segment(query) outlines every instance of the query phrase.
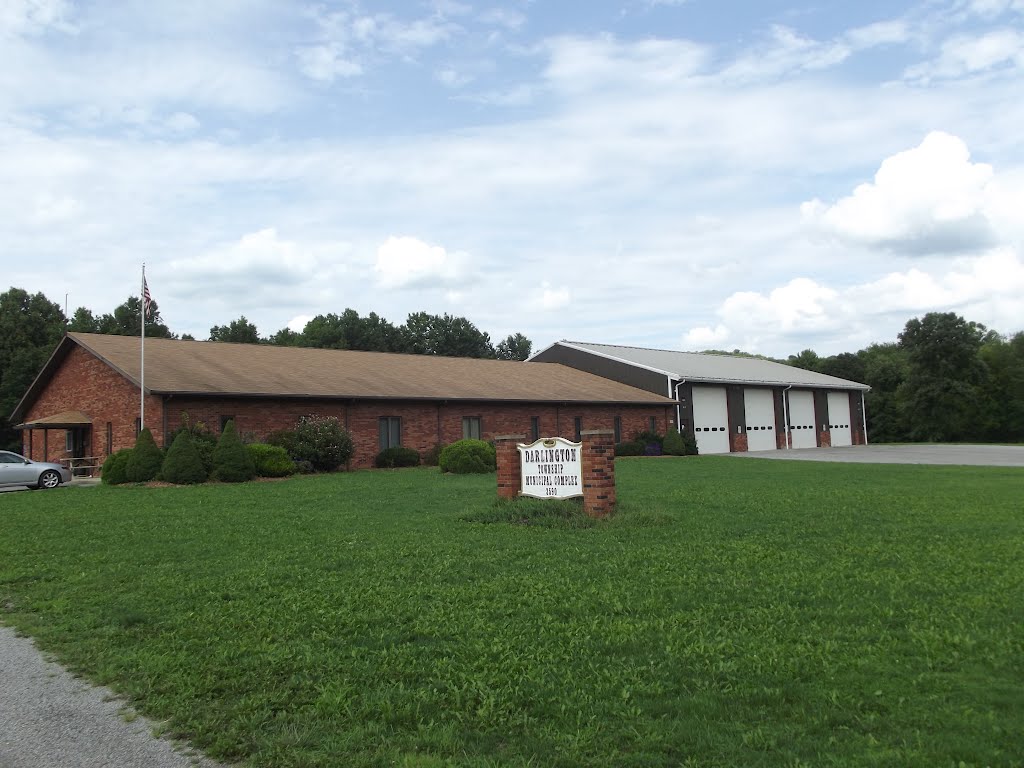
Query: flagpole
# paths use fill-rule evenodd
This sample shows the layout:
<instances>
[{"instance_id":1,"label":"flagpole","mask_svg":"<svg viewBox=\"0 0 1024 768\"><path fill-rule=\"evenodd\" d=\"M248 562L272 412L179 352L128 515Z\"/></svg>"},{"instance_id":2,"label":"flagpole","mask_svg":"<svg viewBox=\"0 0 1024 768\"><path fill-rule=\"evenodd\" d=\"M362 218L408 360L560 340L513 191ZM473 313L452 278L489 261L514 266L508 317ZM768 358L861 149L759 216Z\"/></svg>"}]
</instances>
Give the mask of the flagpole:
<instances>
[{"instance_id":1,"label":"flagpole","mask_svg":"<svg viewBox=\"0 0 1024 768\"><path fill-rule=\"evenodd\" d=\"M140 431L145 428L145 384L144 361L145 328L146 312L146 303L145 294L146 290L145 269L145 262L142 265L142 281L140 297L141 329L140 356Z\"/></svg>"}]
</instances>

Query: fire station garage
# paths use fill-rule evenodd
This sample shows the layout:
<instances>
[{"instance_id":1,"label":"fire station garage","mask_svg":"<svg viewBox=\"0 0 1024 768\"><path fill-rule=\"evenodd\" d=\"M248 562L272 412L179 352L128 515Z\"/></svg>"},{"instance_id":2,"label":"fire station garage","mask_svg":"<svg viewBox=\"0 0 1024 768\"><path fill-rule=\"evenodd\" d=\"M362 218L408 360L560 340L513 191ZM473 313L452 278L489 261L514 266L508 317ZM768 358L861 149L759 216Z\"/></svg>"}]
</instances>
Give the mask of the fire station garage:
<instances>
[{"instance_id":1,"label":"fire station garage","mask_svg":"<svg viewBox=\"0 0 1024 768\"><path fill-rule=\"evenodd\" d=\"M867 443L864 393L870 389L867 385L762 359L719 354L697 353L570 341L559 341L531 357L529 362L556 362L669 397L676 401L675 423L681 432L693 432L701 454L849 446Z\"/></svg>"}]
</instances>

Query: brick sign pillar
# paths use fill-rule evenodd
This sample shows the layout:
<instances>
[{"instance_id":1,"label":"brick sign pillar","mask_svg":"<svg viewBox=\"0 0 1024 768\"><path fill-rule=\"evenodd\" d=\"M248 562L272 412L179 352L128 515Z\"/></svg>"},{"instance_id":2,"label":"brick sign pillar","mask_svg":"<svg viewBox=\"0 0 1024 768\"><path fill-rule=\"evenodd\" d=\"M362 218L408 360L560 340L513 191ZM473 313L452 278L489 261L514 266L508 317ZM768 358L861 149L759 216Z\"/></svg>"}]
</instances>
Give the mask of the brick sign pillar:
<instances>
[{"instance_id":1,"label":"brick sign pillar","mask_svg":"<svg viewBox=\"0 0 1024 768\"><path fill-rule=\"evenodd\" d=\"M512 499L517 498L522 485L520 456L516 445L525 440L525 435L502 435L495 437L495 441L497 465L497 497Z\"/></svg>"},{"instance_id":2,"label":"brick sign pillar","mask_svg":"<svg viewBox=\"0 0 1024 768\"><path fill-rule=\"evenodd\" d=\"M582 448L582 469L584 493L584 509L590 517L606 517L612 512L616 502L614 467L614 432L610 430L585 430L581 432Z\"/></svg>"}]
</instances>

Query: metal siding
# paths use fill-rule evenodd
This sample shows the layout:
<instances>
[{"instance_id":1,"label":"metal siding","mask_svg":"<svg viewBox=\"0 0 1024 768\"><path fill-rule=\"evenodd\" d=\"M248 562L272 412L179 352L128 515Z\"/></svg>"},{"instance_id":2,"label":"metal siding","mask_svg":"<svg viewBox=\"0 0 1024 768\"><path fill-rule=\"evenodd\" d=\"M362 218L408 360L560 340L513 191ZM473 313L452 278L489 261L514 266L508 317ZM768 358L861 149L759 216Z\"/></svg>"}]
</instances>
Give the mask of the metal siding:
<instances>
[{"instance_id":1,"label":"metal siding","mask_svg":"<svg viewBox=\"0 0 1024 768\"><path fill-rule=\"evenodd\" d=\"M815 424L815 414L813 392L805 390L792 390L788 391L789 399L789 413L792 441L792 449L817 447L817 428Z\"/></svg>"},{"instance_id":2,"label":"metal siding","mask_svg":"<svg viewBox=\"0 0 1024 768\"><path fill-rule=\"evenodd\" d=\"M531 362L551 362L558 363L608 379L661 395L667 395L668 391L667 377L663 374L646 370L630 363L613 360L593 354L557 344L531 358Z\"/></svg>"},{"instance_id":3,"label":"metal siding","mask_svg":"<svg viewBox=\"0 0 1024 768\"><path fill-rule=\"evenodd\" d=\"M692 403L694 418L694 430L700 454L730 453L730 444L728 427L729 421L726 392L724 387L693 386L692 391Z\"/></svg>"},{"instance_id":4,"label":"metal siding","mask_svg":"<svg viewBox=\"0 0 1024 768\"><path fill-rule=\"evenodd\" d=\"M748 441L748 451L755 451L776 450L777 446L775 426L776 422L774 395L773 390L760 388L745 388L744 393L744 402L746 421L745 427Z\"/></svg>"},{"instance_id":5,"label":"metal siding","mask_svg":"<svg viewBox=\"0 0 1024 768\"><path fill-rule=\"evenodd\" d=\"M831 437L831 447L848 446L852 445L851 412L848 392L829 392L827 396L828 400L829 426Z\"/></svg>"}]
</instances>

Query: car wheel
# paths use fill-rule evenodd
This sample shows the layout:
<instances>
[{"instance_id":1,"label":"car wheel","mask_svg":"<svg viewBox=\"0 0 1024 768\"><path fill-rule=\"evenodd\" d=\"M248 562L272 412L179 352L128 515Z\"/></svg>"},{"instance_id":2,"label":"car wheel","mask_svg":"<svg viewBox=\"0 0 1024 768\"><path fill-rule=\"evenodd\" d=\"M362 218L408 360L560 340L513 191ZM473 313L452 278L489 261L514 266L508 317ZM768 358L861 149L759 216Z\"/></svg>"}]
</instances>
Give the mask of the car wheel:
<instances>
[{"instance_id":1,"label":"car wheel","mask_svg":"<svg viewBox=\"0 0 1024 768\"><path fill-rule=\"evenodd\" d=\"M38 488L52 489L57 487L61 481L60 475L56 471L48 470L41 473L38 483Z\"/></svg>"}]
</instances>

